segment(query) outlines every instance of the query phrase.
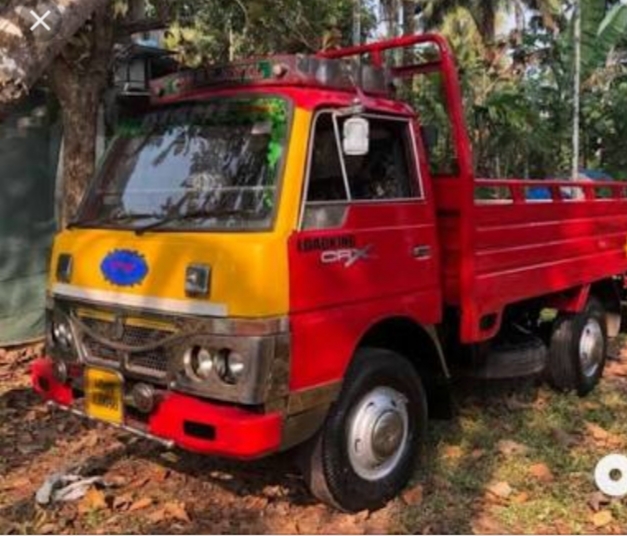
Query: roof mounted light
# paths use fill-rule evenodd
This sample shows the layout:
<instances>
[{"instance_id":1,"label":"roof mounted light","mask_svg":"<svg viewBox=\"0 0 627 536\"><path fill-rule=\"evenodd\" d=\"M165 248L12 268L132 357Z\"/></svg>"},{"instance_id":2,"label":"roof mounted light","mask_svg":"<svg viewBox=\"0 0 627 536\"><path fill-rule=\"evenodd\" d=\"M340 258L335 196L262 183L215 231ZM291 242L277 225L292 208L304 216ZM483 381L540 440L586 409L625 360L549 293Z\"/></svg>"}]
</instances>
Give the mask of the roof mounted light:
<instances>
[{"instance_id":1,"label":"roof mounted light","mask_svg":"<svg viewBox=\"0 0 627 536\"><path fill-rule=\"evenodd\" d=\"M283 63L275 63L272 68L272 72L275 78L281 78L285 76L288 72L288 66Z\"/></svg>"}]
</instances>

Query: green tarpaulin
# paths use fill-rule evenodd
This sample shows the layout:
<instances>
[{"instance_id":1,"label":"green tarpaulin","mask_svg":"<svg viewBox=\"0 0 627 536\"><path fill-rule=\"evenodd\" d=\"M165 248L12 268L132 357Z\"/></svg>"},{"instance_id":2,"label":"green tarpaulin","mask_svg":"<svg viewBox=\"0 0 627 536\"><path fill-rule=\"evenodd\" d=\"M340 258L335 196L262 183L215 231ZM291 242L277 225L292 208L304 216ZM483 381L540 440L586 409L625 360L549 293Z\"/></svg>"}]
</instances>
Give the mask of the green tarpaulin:
<instances>
[{"instance_id":1,"label":"green tarpaulin","mask_svg":"<svg viewBox=\"0 0 627 536\"><path fill-rule=\"evenodd\" d=\"M0 346L20 343L42 337L43 329L46 275L53 235L55 230L54 193L61 137L61 130L57 112L47 91L36 88L27 99L12 108L8 116L0 117Z\"/></svg>"}]
</instances>

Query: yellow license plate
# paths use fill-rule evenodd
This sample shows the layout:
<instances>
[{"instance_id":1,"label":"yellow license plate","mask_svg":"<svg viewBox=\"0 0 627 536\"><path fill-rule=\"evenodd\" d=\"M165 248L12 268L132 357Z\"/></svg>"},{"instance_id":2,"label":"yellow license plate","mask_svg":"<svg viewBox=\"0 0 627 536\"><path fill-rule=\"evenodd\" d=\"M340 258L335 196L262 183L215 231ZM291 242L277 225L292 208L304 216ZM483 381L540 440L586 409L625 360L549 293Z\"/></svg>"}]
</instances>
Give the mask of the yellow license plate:
<instances>
[{"instance_id":1,"label":"yellow license plate","mask_svg":"<svg viewBox=\"0 0 627 536\"><path fill-rule=\"evenodd\" d=\"M123 382L120 376L115 372L94 368L87 368L85 374L85 396L86 404L85 409L87 414L93 418L117 424L122 424L123 420Z\"/></svg>"}]
</instances>

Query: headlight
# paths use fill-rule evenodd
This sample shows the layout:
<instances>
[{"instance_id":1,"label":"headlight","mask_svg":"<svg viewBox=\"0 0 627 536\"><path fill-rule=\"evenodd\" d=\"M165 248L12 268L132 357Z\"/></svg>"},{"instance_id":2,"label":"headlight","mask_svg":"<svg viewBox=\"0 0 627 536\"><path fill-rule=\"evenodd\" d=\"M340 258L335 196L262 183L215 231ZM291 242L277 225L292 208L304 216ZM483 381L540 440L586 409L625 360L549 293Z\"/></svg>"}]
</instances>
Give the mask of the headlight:
<instances>
[{"instance_id":1,"label":"headlight","mask_svg":"<svg viewBox=\"0 0 627 536\"><path fill-rule=\"evenodd\" d=\"M240 354L225 348L218 351L211 350L198 346L194 346L185 352L183 360L186 376L195 381L206 381L212 378L218 379L228 384L236 384L244 375L246 367L244 357Z\"/></svg>"},{"instance_id":2,"label":"headlight","mask_svg":"<svg viewBox=\"0 0 627 536\"><path fill-rule=\"evenodd\" d=\"M51 323L51 334L54 343L59 345L63 350L71 350L73 347L73 337L71 327L67 321L59 319L54 319Z\"/></svg>"},{"instance_id":3,"label":"headlight","mask_svg":"<svg viewBox=\"0 0 627 536\"><path fill-rule=\"evenodd\" d=\"M242 377L245 371L245 359L239 354L226 349L222 349L217 354L214 361L216 372L222 381L226 383L233 384L237 383Z\"/></svg>"},{"instance_id":4,"label":"headlight","mask_svg":"<svg viewBox=\"0 0 627 536\"><path fill-rule=\"evenodd\" d=\"M212 372L214 364L213 361L213 357L210 351L199 346L195 346L186 351L184 358L185 371L190 378L197 381L208 380Z\"/></svg>"}]
</instances>

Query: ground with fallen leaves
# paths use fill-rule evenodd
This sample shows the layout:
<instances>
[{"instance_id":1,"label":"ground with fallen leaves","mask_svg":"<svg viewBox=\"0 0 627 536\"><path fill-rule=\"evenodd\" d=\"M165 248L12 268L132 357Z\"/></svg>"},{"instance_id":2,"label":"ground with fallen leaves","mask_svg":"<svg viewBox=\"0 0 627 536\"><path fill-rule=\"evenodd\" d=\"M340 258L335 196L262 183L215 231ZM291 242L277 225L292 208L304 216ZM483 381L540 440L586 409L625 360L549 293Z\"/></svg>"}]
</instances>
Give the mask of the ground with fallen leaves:
<instances>
[{"instance_id":1,"label":"ground with fallen leaves","mask_svg":"<svg viewBox=\"0 0 627 536\"><path fill-rule=\"evenodd\" d=\"M454 389L457 413L453 420L432 422L422 465L403 494L379 512L347 515L314 502L294 468L289 454L250 464L201 457L178 451L168 452L150 442L58 412L49 412L29 388L28 363L41 348L32 347L0 352L0 533L321 533L591 533L625 533L627 526L627 500L610 499L597 492L592 475L597 460L611 452L627 453L627 351L609 364L603 383L586 399L556 394L532 382L496 386L466 385ZM102 475L108 487L92 489L78 502L42 507L36 505L33 495L48 475L70 467L80 467L83 475Z\"/></svg>"}]
</instances>

